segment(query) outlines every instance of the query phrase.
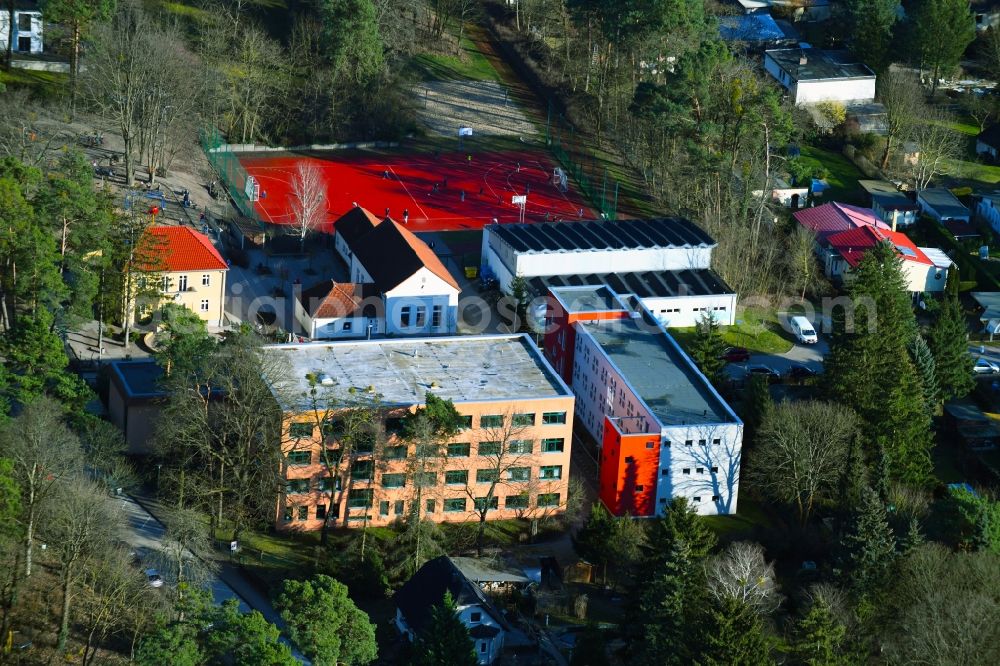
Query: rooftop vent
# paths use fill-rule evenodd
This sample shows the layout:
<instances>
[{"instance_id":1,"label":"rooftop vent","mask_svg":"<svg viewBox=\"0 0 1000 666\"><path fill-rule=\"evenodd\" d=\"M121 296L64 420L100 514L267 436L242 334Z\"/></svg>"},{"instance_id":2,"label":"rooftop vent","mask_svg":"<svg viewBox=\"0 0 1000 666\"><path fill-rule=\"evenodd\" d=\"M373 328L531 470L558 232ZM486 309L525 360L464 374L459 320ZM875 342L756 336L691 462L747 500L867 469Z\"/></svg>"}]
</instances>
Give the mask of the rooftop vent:
<instances>
[{"instance_id":1,"label":"rooftop vent","mask_svg":"<svg viewBox=\"0 0 1000 666\"><path fill-rule=\"evenodd\" d=\"M328 374L324 373L319 373L317 377L319 384L326 386L333 386L335 383L333 379Z\"/></svg>"},{"instance_id":2,"label":"rooftop vent","mask_svg":"<svg viewBox=\"0 0 1000 666\"><path fill-rule=\"evenodd\" d=\"M800 66L804 66L808 64L808 60L807 56L803 53L802 53L799 58L799 64Z\"/></svg>"}]
</instances>

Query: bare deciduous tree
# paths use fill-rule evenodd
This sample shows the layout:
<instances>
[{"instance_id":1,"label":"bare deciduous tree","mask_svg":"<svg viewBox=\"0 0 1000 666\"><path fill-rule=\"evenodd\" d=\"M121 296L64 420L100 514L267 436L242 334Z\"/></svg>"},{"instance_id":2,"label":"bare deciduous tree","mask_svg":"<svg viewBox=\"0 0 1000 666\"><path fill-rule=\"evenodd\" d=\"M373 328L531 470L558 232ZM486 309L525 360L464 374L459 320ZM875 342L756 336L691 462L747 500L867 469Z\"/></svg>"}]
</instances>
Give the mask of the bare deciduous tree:
<instances>
[{"instance_id":1,"label":"bare deciduous tree","mask_svg":"<svg viewBox=\"0 0 1000 666\"><path fill-rule=\"evenodd\" d=\"M321 171L314 164L300 163L297 167L291 183L290 207L294 226L299 235L300 251L304 249L305 238L311 233L321 228L327 217L325 190L325 183Z\"/></svg>"},{"instance_id":2,"label":"bare deciduous tree","mask_svg":"<svg viewBox=\"0 0 1000 666\"><path fill-rule=\"evenodd\" d=\"M734 599L755 609L763 615L771 614L781 604L781 598L775 578L773 565L765 560L763 546L754 542L737 542L732 544L722 553L710 559L706 564L706 572L709 592L718 600Z\"/></svg>"},{"instance_id":3,"label":"bare deciduous tree","mask_svg":"<svg viewBox=\"0 0 1000 666\"><path fill-rule=\"evenodd\" d=\"M907 136L915 123L919 121L925 107L923 91L919 79L909 72L890 69L878 77L878 98L885 108L885 144L880 165L883 170L888 167L894 145Z\"/></svg>"},{"instance_id":4,"label":"bare deciduous tree","mask_svg":"<svg viewBox=\"0 0 1000 666\"><path fill-rule=\"evenodd\" d=\"M751 457L749 475L762 493L770 499L795 505L802 523L807 522L817 501L832 497L848 456L851 443L857 433L857 418L851 410L833 403L809 401L796 403L781 403L768 413L758 432L756 446Z\"/></svg>"},{"instance_id":5,"label":"bare deciduous tree","mask_svg":"<svg viewBox=\"0 0 1000 666\"><path fill-rule=\"evenodd\" d=\"M952 128L954 120L950 113L934 110L927 110L923 115L921 121L912 127L909 138L916 144L918 153L909 163L907 169L909 177L917 191L927 188L936 176L950 173L954 166L954 161L961 157L965 148L965 137Z\"/></svg>"}]
</instances>

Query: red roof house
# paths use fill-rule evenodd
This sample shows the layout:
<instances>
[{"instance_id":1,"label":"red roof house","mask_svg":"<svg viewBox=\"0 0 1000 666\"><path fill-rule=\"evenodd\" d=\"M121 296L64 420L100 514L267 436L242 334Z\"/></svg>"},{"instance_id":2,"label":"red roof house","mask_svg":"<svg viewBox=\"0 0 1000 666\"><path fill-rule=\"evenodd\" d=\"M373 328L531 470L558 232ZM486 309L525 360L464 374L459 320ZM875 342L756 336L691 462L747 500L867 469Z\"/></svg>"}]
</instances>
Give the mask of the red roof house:
<instances>
[{"instance_id":1,"label":"red roof house","mask_svg":"<svg viewBox=\"0 0 1000 666\"><path fill-rule=\"evenodd\" d=\"M832 202L815 207L799 210L792 215L799 224L815 233L817 240L821 245L831 235L836 233L864 227L870 227L891 231L890 227L877 216L871 209L848 205L836 202Z\"/></svg>"},{"instance_id":2,"label":"red roof house","mask_svg":"<svg viewBox=\"0 0 1000 666\"><path fill-rule=\"evenodd\" d=\"M146 241L156 255L157 269L162 272L172 272L206 270L227 270L229 266L208 237L188 227L178 226L156 226L148 229Z\"/></svg>"}]
</instances>

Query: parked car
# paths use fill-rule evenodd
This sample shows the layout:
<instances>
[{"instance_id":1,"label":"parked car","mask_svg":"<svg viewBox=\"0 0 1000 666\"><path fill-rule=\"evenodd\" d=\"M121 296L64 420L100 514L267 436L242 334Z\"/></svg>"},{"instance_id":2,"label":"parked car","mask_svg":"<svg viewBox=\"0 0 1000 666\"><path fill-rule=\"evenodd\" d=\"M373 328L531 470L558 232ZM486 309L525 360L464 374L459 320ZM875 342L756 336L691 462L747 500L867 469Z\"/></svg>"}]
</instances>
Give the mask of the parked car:
<instances>
[{"instance_id":1,"label":"parked car","mask_svg":"<svg viewBox=\"0 0 1000 666\"><path fill-rule=\"evenodd\" d=\"M806 380L816 376L817 372L804 364L796 363L797 364L792 364L786 372L786 376L790 379L799 380Z\"/></svg>"},{"instance_id":2,"label":"parked car","mask_svg":"<svg viewBox=\"0 0 1000 666\"><path fill-rule=\"evenodd\" d=\"M985 358L979 358L974 365L974 372L977 374L996 374L1000 373L1000 366Z\"/></svg>"},{"instance_id":3,"label":"parked car","mask_svg":"<svg viewBox=\"0 0 1000 666\"><path fill-rule=\"evenodd\" d=\"M762 376L767 378L771 382L775 382L780 381L781 377L779 372L767 365L757 364L759 365L752 365L747 367L746 372L746 377L749 378L756 376Z\"/></svg>"},{"instance_id":4,"label":"parked car","mask_svg":"<svg viewBox=\"0 0 1000 666\"><path fill-rule=\"evenodd\" d=\"M149 585L155 588L162 587L164 583L162 578L156 569L151 568L144 571L147 578L147 581Z\"/></svg>"},{"instance_id":5,"label":"parked car","mask_svg":"<svg viewBox=\"0 0 1000 666\"><path fill-rule=\"evenodd\" d=\"M814 344L818 342L818 336L813 326L805 316L795 316L790 318L789 322L792 331L798 341L805 344Z\"/></svg>"},{"instance_id":6,"label":"parked car","mask_svg":"<svg viewBox=\"0 0 1000 666\"><path fill-rule=\"evenodd\" d=\"M750 356L749 350L743 347L728 347L720 357L722 359L728 362L745 362L749 360Z\"/></svg>"}]
</instances>

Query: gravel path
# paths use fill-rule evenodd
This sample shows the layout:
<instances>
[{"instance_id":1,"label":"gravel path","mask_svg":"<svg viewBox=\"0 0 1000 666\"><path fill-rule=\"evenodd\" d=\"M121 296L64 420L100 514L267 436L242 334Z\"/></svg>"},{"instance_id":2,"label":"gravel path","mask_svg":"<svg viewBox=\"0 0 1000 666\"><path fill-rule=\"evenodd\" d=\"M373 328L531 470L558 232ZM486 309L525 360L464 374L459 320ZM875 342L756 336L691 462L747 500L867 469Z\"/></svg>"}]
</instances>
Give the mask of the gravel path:
<instances>
[{"instance_id":1,"label":"gravel path","mask_svg":"<svg viewBox=\"0 0 1000 666\"><path fill-rule=\"evenodd\" d=\"M528 137L536 134L535 127L510 96L507 87L497 81L448 80L417 83L412 89L418 118L428 129L430 133L447 137L456 137L459 127L472 127L475 136L515 136Z\"/></svg>"}]
</instances>

